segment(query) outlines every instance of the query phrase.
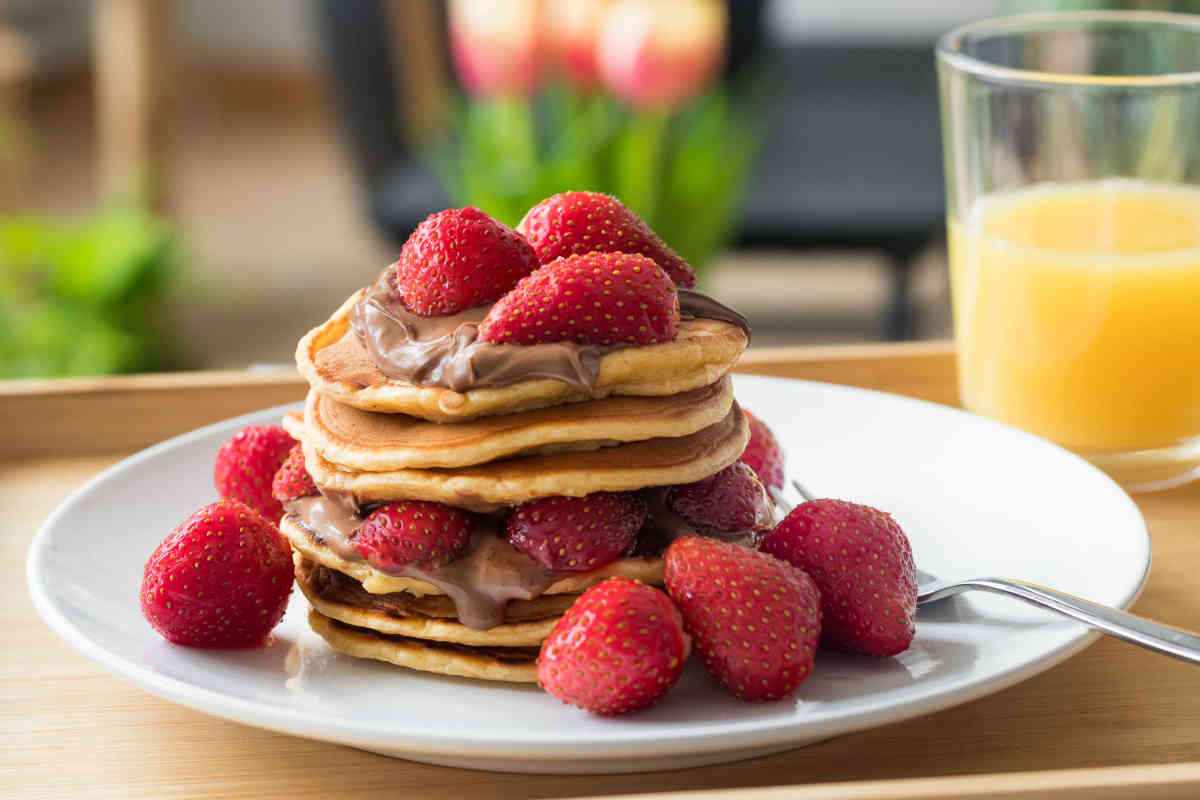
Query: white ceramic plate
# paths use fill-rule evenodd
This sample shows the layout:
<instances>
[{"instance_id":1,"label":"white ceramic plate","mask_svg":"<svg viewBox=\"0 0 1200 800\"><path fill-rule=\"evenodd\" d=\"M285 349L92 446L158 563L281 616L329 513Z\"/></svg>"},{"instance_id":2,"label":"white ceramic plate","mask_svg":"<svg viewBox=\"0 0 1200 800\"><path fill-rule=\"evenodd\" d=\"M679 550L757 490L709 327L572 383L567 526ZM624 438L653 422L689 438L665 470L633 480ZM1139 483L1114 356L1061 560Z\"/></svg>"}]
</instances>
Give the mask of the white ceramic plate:
<instances>
[{"instance_id":1,"label":"white ceramic plate","mask_svg":"<svg viewBox=\"0 0 1200 800\"><path fill-rule=\"evenodd\" d=\"M169 645L150 629L139 612L138 592L144 561L164 535L193 510L212 499L211 464L219 445L245 423L276 421L282 409L272 409L193 432L155 446L114 466L78 491L49 518L33 543L28 562L29 585L37 608L53 629L89 657L148 691L196 709L248 724L436 764L521 772L626 772L730 761L809 744L829 737L928 713L997 691L1051 667L1094 640L1084 628L1003 598L968 596L921 611L914 646L899 658L880 660L823 654L794 701L753 706L725 694L694 661L667 699L647 712L616 719L597 718L560 704L540 690L432 676L334 654L306 625L306 602L297 591L271 646L248 652L200 651ZM858 500L893 512L910 535L919 566L945 578L998 575L1028 578L1110 605L1127 606L1137 596L1149 567L1149 542L1143 520L1131 500L1102 473L1065 451L1024 433L945 407L842 386L741 376L735 382L739 401L771 424L787 448L790 472L820 494Z\"/></svg>"}]
</instances>

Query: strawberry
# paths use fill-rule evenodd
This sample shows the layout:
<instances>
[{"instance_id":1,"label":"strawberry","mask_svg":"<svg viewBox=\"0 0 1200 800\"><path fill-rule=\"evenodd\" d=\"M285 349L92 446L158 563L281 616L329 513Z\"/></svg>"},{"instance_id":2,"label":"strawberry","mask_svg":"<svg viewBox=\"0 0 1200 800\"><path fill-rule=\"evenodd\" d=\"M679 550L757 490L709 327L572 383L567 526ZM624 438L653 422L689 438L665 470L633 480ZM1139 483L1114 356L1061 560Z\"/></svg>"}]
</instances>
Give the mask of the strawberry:
<instances>
[{"instance_id":1,"label":"strawberry","mask_svg":"<svg viewBox=\"0 0 1200 800\"><path fill-rule=\"evenodd\" d=\"M750 430L750 440L740 460L751 467L765 486L779 489L783 489L785 457L779 442L768 427L760 420L744 409L742 410L748 421Z\"/></svg>"},{"instance_id":2,"label":"strawberry","mask_svg":"<svg viewBox=\"0 0 1200 800\"><path fill-rule=\"evenodd\" d=\"M575 572L596 569L621 557L631 550L647 513L645 502L635 494L600 492L579 498L558 496L539 499L518 506L506 519L506 535L510 543L549 570Z\"/></svg>"},{"instance_id":3,"label":"strawberry","mask_svg":"<svg viewBox=\"0 0 1200 800\"><path fill-rule=\"evenodd\" d=\"M521 279L539 266L536 254L526 241L516 232L474 207L448 209L431 215L418 225L403 246L398 260L391 268L390 279L405 307L420 316L438 316L452 314L494 301L506 293Z\"/></svg>"},{"instance_id":4,"label":"strawberry","mask_svg":"<svg viewBox=\"0 0 1200 800\"><path fill-rule=\"evenodd\" d=\"M906 650L915 634L916 580L910 542L892 516L870 507L839 500L819 499L798 505L762 542L760 548L806 571L820 588L824 615L823 644L839 649L874 656L891 656Z\"/></svg>"},{"instance_id":5,"label":"strawberry","mask_svg":"<svg viewBox=\"0 0 1200 800\"><path fill-rule=\"evenodd\" d=\"M821 602L816 586L805 573L768 555L726 542L691 536L676 540L666 551L664 575L667 590L682 614L686 628L706 668L740 699L751 701L778 700L791 694L810 675L821 628Z\"/></svg>"},{"instance_id":6,"label":"strawberry","mask_svg":"<svg viewBox=\"0 0 1200 800\"><path fill-rule=\"evenodd\" d=\"M302 497L318 495L319 491L306 468L302 444L296 444L289 453L287 458L274 477L272 484L272 494L275 499L282 504Z\"/></svg>"},{"instance_id":7,"label":"strawberry","mask_svg":"<svg viewBox=\"0 0 1200 800\"><path fill-rule=\"evenodd\" d=\"M539 685L561 701L598 714L615 715L642 709L656 702L679 680L690 646L679 612L664 593L634 580L615 577L589 588L561 617L543 643L537 663Z\"/></svg>"},{"instance_id":8,"label":"strawberry","mask_svg":"<svg viewBox=\"0 0 1200 800\"><path fill-rule=\"evenodd\" d=\"M533 247L540 262L544 265L560 257L595 252L619 252L644 255L652 259L682 288L692 288L696 282L695 274L689 264L677 254L636 214L612 196L593 192L571 191L551 196L529 210L516 228Z\"/></svg>"},{"instance_id":9,"label":"strawberry","mask_svg":"<svg viewBox=\"0 0 1200 800\"><path fill-rule=\"evenodd\" d=\"M367 516L354 537L354 544L358 553L371 564L381 570L395 572L411 565L423 568L435 568L453 561L468 545L474 517L468 512L431 501L405 500L381 505Z\"/></svg>"},{"instance_id":10,"label":"strawberry","mask_svg":"<svg viewBox=\"0 0 1200 800\"><path fill-rule=\"evenodd\" d=\"M678 328L680 315L677 291L668 276L649 259L638 255L593 253L554 260L528 276L491 308L479 327L480 338L487 342L523 345L567 341L604 346L652 344L674 340Z\"/></svg>"},{"instance_id":11,"label":"strawberry","mask_svg":"<svg viewBox=\"0 0 1200 800\"><path fill-rule=\"evenodd\" d=\"M144 618L167 640L180 645L210 648L237 648L261 645L285 613L293 579L293 568L290 548L274 524L252 509L237 501L223 500L203 507L187 518L160 543L146 563L139 597Z\"/></svg>"},{"instance_id":12,"label":"strawberry","mask_svg":"<svg viewBox=\"0 0 1200 800\"><path fill-rule=\"evenodd\" d=\"M214 484L222 499L236 500L249 506L277 524L283 514L282 506L272 493L273 479L297 442L279 425L252 425L241 430L219 449L214 465Z\"/></svg>"},{"instance_id":13,"label":"strawberry","mask_svg":"<svg viewBox=\"0 0 1200 800\"><path fill-rule=\"evenodd\" d=\"M771 525L771 503L766 491L752 469L742 462L736 462L710 477L694 483L671 487L666 494L665 501L669 509L677 514L699 531L728 533L754 531Z\"/></svg>"}]
</instances>

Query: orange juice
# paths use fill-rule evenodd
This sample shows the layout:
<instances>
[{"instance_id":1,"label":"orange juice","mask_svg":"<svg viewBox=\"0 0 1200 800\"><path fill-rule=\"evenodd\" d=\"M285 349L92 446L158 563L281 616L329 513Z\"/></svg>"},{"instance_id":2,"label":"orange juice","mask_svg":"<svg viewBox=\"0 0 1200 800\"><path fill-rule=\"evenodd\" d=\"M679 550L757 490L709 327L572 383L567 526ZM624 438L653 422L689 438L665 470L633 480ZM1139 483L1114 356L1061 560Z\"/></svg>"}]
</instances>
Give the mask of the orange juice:
<instances>
[{"instance_id":1,"label":"orange juice","mask_svg":"<svg viewBox=\"0 0 1200 800\"><path fill-rule=\"evenodd\" d=\"M961 394L965 406L1082 452L1125 452L1174 447L1200 436L1200 189L1116 179L1072 184L1048 184L983 198L968 220L951 220L949 238Z\"/></svg>"}]
</instances>

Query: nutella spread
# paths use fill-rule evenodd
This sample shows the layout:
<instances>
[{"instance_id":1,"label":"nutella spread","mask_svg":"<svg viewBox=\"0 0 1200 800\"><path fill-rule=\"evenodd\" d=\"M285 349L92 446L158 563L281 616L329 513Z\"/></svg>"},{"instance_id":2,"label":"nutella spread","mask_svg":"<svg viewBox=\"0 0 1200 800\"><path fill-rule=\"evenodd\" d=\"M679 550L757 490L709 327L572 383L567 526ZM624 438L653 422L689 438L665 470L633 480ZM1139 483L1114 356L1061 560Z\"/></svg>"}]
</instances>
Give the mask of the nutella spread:
<instances>
[{"instance_id":1,"label":"nutella spread","mask_svg":"<svg viewBox=\"0 0 1200 800\"><path fill-rule=\"evenodd\" d=\"M505 386L535 377L560 380L594 397L602 356L618 348L567 342L544 343L532 345L492 344L478 340L478 328L492 306L481 306L448 316L423 317L410 312L392 291L385 272L366 291L351 313L351 326L373 362L385 376L417 385L438 386L456 391ZM683 318L709 318L739 326L749 336L749 324L742 315L702 293L681 289L678 294Z\"/></svg>"}]
</instances>

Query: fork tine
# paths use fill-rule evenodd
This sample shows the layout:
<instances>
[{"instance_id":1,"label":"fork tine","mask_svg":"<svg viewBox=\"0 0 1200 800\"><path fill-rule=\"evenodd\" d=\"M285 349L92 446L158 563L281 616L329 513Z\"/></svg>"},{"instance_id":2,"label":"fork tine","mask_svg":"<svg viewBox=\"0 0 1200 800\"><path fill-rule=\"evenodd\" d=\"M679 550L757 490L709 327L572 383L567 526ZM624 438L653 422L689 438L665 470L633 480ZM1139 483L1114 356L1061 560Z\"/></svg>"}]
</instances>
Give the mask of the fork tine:
<instances>
[{"instance_id":1,"label":"fork tine","mask_svg":"<svg viewBox=\"0 0 1200 800\"><path fill-rule=\"evenodd\" d=\"M790 513L795 504L791 502L789 498L786 497L782 491L774 487L767 487L770 495L776 504L783 510L784 514Z\"/></svg>"},{"instance_id":2,"label":"fork tine","mask_svg":"<svg viewBox=\"0 0 1200 800\"><path fill-rule=\"evenodd\" d=\"M797 479L791 479L790 482L793 487L805 501L810 501L814 499L814 495L802 484Z\"/></svg>"}]
</instances>

